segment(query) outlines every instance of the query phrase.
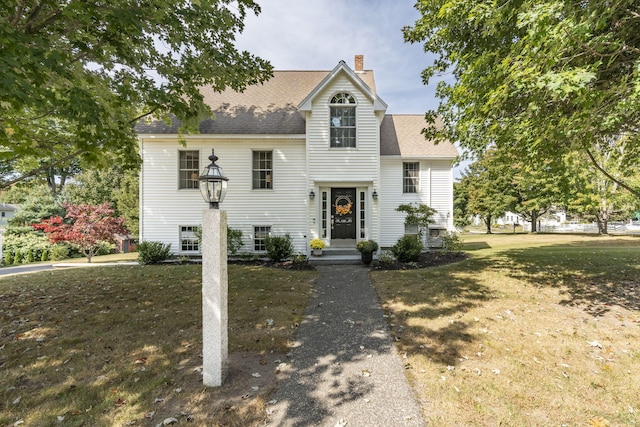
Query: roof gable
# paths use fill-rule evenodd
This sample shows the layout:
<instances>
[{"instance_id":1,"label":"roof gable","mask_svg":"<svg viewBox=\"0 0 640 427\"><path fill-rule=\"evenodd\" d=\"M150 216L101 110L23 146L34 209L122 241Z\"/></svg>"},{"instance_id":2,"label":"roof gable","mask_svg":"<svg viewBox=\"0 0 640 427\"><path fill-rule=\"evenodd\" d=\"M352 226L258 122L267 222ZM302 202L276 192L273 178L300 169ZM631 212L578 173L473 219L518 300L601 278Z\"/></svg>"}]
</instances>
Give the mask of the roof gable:
<instances>
[{"instance_id":1,"label":"roof gable","mask_svg":"<svg viewBox=\"0 0 640 427\"><path fill-rule=\"evenodd\" d=\"M299 111L311 111L313 99L336 79L339 75L343 74L373 103L375 111L385 111L387 108L387 104L375 93L375 89L368 85L342 60L341 60L333 70L325 76L323 80L302 100L298 106Z\"/></svg>"}]
</instances>

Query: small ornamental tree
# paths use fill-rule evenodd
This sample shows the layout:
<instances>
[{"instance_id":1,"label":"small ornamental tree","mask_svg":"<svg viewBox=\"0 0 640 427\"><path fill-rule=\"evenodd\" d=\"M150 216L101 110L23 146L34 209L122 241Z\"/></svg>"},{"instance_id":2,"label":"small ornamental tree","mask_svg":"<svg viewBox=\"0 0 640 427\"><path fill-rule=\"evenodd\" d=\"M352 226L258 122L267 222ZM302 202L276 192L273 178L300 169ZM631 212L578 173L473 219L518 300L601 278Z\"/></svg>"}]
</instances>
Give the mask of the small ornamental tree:
<instances>
[{"instance_id":1,"label":"small ornamental tree","mask_svg":"<svg viewBox=\"0 0 640 427\"><path fill-rule=\"evenodd\" d=\"M115 243L115 234L126 234L127 230L124 225L124 219L114 217L114 210L107 202L99 205L79 204L65 204L66 214L64 219L59 216L55 216L32 226L36 229L41 230L47 234L52 243L67 242L76 247L87 257L89 263L100 246L100 242L106 242Z\"/></svg>"}]
</instances>

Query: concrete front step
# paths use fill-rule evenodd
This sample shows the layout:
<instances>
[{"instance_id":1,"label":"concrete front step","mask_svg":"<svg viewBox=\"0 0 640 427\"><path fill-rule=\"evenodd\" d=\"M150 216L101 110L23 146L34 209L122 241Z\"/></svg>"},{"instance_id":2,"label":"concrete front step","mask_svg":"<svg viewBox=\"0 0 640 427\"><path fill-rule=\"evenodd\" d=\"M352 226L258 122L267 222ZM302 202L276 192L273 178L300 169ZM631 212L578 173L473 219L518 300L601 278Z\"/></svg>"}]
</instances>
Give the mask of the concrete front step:
<instances>
[{"instance_id":1,"label":"concrete front step","mask_svg":"<svg viewBox=\"0 0 640 427\"><path fill-rule=\"evenodd\" d=\"M308 262L313 265L351 265L362 264L361 254L354 249L333 249L324 249L321 256L317 256L311 255ZM375 255L373 263L377 262Z\"/></svg>"}]
</instances>

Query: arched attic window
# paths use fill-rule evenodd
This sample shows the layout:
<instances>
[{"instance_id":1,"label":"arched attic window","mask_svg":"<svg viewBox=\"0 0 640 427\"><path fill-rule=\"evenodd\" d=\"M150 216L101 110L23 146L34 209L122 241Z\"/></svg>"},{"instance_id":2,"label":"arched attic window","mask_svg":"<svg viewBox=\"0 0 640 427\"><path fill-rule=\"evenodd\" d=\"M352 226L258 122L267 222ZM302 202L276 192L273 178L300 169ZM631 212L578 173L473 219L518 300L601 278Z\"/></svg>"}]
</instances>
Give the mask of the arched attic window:
<instances>
[{"instance_id":1,"label":"arched attic window","mask_svg":"<svg viewBox=\"0 0 640 427\"><path fill-rule=\"evenodd\" d=\"M356 102L353 96L347 93L338 93L330 99L330 147L335 148L341 148L356 147Z\"/></svg>"}]
</instances>

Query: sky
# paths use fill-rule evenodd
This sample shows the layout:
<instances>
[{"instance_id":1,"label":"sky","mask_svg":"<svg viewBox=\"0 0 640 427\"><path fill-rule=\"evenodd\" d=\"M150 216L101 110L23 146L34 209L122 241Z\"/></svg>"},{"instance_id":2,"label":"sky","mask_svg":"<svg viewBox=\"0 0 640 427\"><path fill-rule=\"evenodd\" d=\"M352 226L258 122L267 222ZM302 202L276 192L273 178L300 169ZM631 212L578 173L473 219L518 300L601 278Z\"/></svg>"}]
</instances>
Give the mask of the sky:
<instances>
[{"instance_id":1,"label":"sky","mask_svg":"<svg viewBox=\"0 0 640 427\"><path fill-rule=\"evenodd\" d=\"M276 70L332 70L342 59L353 69L355 55L364 55L364 69L374 71L377 93L388 105L387 114L423 114L438 107L438 100L435 95L438 78L434 77L427 86L422 82L421 73L433 61L433 56L424 52L422 44L404 43L402 27L411 26L420 18L419 12L414 8L415 0L257 0L263 12L256 16L250 13L245 20L245 29L237 38L237 47L269 61ZM461 166L454 167L454 177L458 178L466 163Z\"/></svg>"},{"instance_id":2,"label":"sky","mask_svg":"<svg viewBox=\"0 0 640 427\"><path fill-rule=\"evenodd\" d=\"M341 59L354 69L354 55L364 54L364 68L373 70L378 94L388 105L387 114L422 114L438 106L435 94L436 81L426 86L421 81L421 71L430 64L430 58L423 50L422 45L405 43L403 39L402 28L413 24L421 16L413 6L416 0L257 0L263 12L259 16L249 15L245 21L245 31L238 37L237 46L271 62L276 70L332 70Z\"/></svg>"}]
</instances>

